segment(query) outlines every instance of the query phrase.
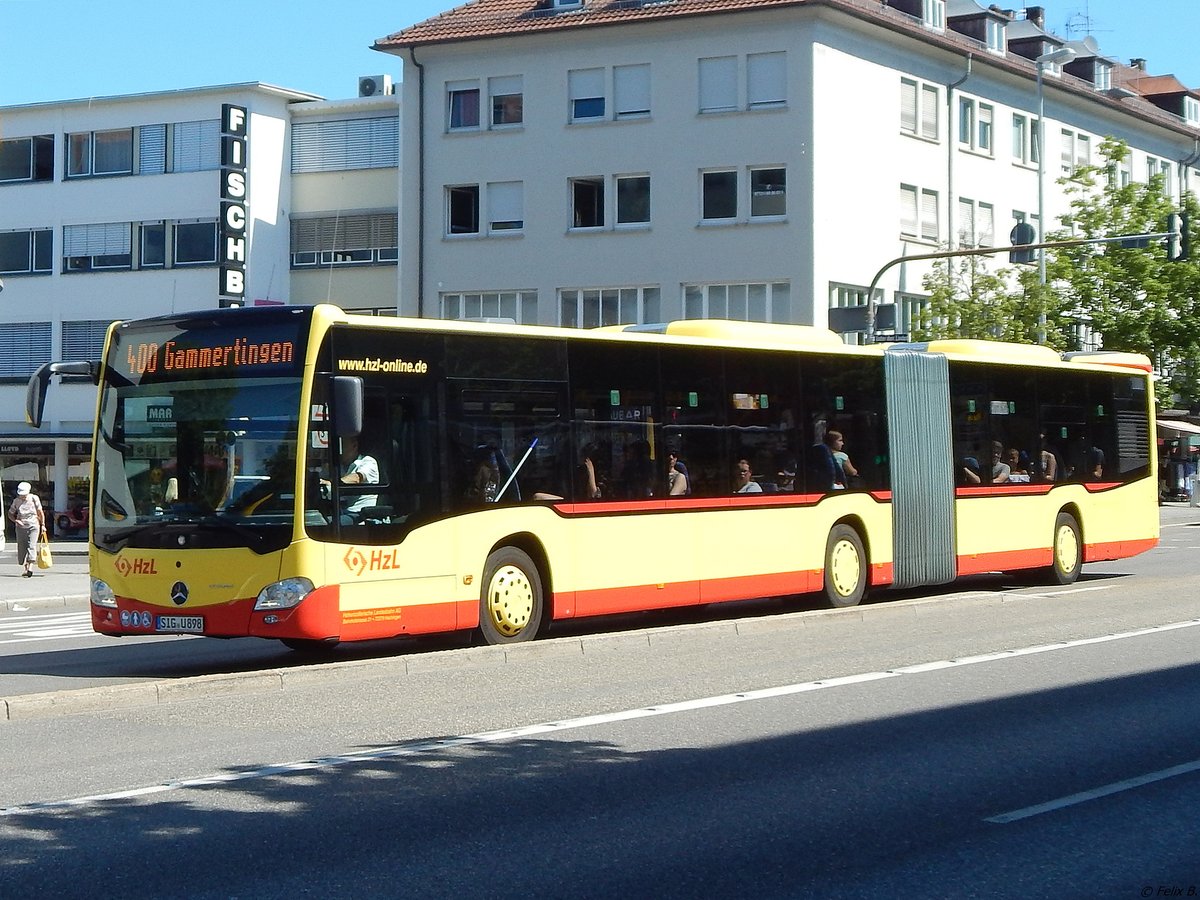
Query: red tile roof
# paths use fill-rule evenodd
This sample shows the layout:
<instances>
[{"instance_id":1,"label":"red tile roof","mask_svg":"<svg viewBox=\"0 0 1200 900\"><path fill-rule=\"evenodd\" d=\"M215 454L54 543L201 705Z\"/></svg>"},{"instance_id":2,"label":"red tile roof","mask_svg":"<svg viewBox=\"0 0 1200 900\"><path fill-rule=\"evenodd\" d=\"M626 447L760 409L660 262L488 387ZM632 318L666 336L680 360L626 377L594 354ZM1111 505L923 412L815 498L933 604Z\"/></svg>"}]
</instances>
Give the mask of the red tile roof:
<instances>
[{"instance_id":1,"label":"red tile roof","mask_svg":"<svg viewBox=\"0 0 1200 900\"><path fill-rule=\"evenodd\" d=\"M373 47L379 51L424 44L466 40L522 33L545 32L582 27L765 8L807 5L814 0L586 0L578 7L551 7L546 0L473 0L377 41Z\"/></svg>"}]
</instances>

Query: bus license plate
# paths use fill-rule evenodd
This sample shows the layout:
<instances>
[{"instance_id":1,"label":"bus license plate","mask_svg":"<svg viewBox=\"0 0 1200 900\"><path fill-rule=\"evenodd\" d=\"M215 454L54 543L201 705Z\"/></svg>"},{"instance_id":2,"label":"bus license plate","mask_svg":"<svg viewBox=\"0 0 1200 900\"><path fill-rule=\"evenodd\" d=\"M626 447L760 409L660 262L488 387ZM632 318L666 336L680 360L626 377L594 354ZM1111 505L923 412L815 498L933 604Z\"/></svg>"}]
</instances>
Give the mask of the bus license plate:
<instances>
[{"instance_id":1,"label":"bus license plate","mask_svg":"<svg viewBox=\"0 0 1200 900\"><path fill-rule=\"evenodd\" d=\"M160 632L183 633L192 633L201 634L204 630L204 618L200 616L156 616L156 631Z\"/></svg>"}]
</instances>

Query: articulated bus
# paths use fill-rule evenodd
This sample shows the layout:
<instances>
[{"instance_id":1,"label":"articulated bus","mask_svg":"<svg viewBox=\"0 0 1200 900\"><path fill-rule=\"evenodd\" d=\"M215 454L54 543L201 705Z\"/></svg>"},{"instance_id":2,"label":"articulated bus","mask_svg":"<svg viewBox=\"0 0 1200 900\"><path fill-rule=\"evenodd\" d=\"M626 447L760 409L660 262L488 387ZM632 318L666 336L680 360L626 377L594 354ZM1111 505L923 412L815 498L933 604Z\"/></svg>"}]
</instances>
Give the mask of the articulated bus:
<instances>
[{"instance_id":1,"label":"articulated bus","mask_svg":"<svg viewBox=\"0 0 1200 900\"><path fill-rule=\"evenodd\" d=\"M581 330L504 324L360 317L325 306L217 310L113 324L100 362L52 362L31 378L27 413L39 425L51 374L91 375L98 384L89 538L92 626L107 635L186 634L275 638L298 650L423 633L473 629L488 644L530 640L555 620L814 592L836 607L858 604L870 590L944 584L971 573L1033 569L1052 583L1072 583L1083 563L1131 556L1155 545L1158 527L1150 362L1139 355L1096 352L1061 356L1048 348L963 340L852 348L821 328L711 320Z\"/></svg>"}]
</instances>

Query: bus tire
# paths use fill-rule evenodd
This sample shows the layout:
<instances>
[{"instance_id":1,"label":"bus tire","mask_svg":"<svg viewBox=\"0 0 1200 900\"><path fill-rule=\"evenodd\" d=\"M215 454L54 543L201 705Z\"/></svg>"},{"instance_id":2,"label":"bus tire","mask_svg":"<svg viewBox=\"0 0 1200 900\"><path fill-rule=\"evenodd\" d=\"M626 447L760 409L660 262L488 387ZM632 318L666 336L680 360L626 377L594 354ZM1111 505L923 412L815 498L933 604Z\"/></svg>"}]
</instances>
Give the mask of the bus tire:
<instances>
[{"instance_id":1,"label":"bus tire","mask_svg":"<svg viewBox=\"0 0 1200 900\"><path fill-rule=\"evenodd\" d=\"M1056 518L1052 546L1052 562L1047 571L1050 580L1060 585L1068 585L1074 583L1079 577L1083 561L1083 548L1079 524L1075 517L1067 512L1060 512Z\"/></svg>"},{"instance_id":2,"label":"bus tire","mask_svg":"<svg viewBox=\"0 0 1200 900\"><path fill-rule=\"evenodd\" d=\"M542 580L537 567L526 553L513 547L503 547L490 554L485 564L480 603L479 634L483 642L491 645L517 643L531 640L537 636L542 624L544 606Z\"/></svg>"},{"instance_id":3,"label":"bus tire","mask_svg":"<svg viewBox=\"0 0 1200 900\"><path fill-rule=\"evenodd\" d=\"M825 596L830 605L836 608L857 606L866 595L868 567L866 554L859 533L849 525L839 524L831 530L827 542L823 579Z\"/></svg>"}]
</instances>

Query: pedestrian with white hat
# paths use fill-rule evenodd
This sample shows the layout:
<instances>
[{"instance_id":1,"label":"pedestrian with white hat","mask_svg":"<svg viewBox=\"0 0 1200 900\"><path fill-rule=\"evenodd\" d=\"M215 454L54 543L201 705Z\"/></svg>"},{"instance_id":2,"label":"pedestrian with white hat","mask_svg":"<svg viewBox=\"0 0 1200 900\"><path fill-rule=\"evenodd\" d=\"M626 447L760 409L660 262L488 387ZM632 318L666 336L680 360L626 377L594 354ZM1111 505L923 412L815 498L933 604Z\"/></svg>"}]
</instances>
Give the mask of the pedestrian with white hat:
<instances>
[{"instance_id":1,"label":"pedestrian with white hat","mask_svg":"<svg viewBox=\"0 0 1200 900\"><path fill-rule=\"evenodd\" d=\"M39 498L32 490L31 483L22 480L17 489L17 495L10 506L8 512L9 518L16 524L17 550L17 562L25 568L22 577L32 577L39 537L45 532L45 520L43 508Z\"/></svg>"}]
</instances>

